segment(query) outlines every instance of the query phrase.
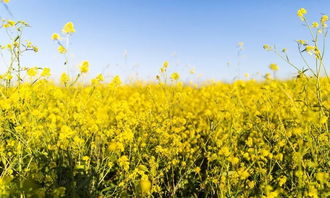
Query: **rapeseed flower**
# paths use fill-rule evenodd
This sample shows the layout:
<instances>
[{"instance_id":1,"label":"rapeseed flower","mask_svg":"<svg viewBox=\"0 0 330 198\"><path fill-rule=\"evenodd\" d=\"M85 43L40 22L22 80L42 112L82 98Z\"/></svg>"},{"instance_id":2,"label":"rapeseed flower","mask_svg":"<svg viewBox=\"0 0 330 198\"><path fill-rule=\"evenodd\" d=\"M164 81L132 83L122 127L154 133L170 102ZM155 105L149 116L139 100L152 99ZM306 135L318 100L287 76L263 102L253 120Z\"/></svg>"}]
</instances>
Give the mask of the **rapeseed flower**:
<instances>
[{"instance_id":1,"label":"rapeseed flower","mask_svg":"<svg viewBox=\"0 0 330 198\"><path fill-rule=\"evenodd\" d=\"M303 8L300 8L297 12L297 16L301 18L303 20L304 15L307 14L307 10Z\"/></svg>"},{"instance_id":2,"label":"rapeseed flower","mask_svg":"<svg viewBox=\"0 0 330 198\"><path fill-rule=\"evenodd\" d=\"M83 61L80 65L80 72L83 73L87 73L89 70L89 62L87 61Z\"/></svg>"},{"instance_id":3,"label":"rapeseed flower","mask_svg":"<svg viewBox=\"0 0 330 198\"><path fill-rule=\"evenodd\" d=\"M69 22L65 24L62 30L63 33L67 34L71 34L75 32L75 30L73 22Z\"/></svg>"},{"instance_id":4,"label":"rapeseed flower","mask_svg":"<svg viewBox=\"0 0 330 198\"><path fill-rule=\"evenodd\" d=\"M171 79L176 81L177 80L181 77L180 76L177 72L175 72L171 74Z\"/></svg>"},{"instance_id":5,"label":"rapeseed flower","mask_svg":"<svg viewBox=\"0 0 330 198\"><path fill-rule=\"evenodd\" d=\"M169 64L168 61L166 61L163 63L163 67L166 68L167 68Z\"/></svg>"},{"instance_id":6,"label":"rapeseed flower","mask_svg":"<svg viewBox=\"0 0 330 198\"><path fill-rule=\"evenodd\" d=\"M279 70L279 66L277 64L273 63L269 65L269 68L274 71L275 71Z\"/></svg>"},{"instance_id":7,"label":"rapeseed flower","mask_svg":"<svg viewBox=\"0 0 330 198\"><path fill-rule=\"evenodd\" d=\"M67 53L67 50L64 46L60 45L57 50L58 50L59 53L63 54Z\"/></svg>"},{"instance_id":8,"label":"rapeseed flower","mask_svg":"<svg viewBox=\"0 0 330 198\"><path fill-rule=\"evenodd\" d=\"M34 66L34 68L29 68L27 71L28 76L33 77L37 75L37 70Z\"/></svg>"},{"instance_id":9,"label":"rapeseed flower","mask_svg":"<svg viewBox=\"0 0 330 198\"><path fill-rule=\"evenodd\" d=\"M60 40L60 35L58 33L54 33L51 35L51 39L54 40Z\"/></svg>"},{"instance_id":10,"label":"rapeseed flower","mask_svg":"<svg viewBox=\"0 0 330 198\"><path fill-rule=\"evenodd\" d=\"M141 193L144 195L149 194L151 189L151 182L149 180L147 175L142 175L142 177L140 181L140 185Z\"/></svg>"},{"instance_id":11,"label":"rapeseed flower","mask_svg":"<svg viewBox=\"0 0 330 198\"><path fill-rule=\"evenodd\" d=\"M49 77L51 75L50 72L50 68L43 68L43 69L40 75L43 77Z\"/></svg>"},{"instance_id":12,"label":"rapeseed flower","mask_svg":"<svg viewBox=\"0 0 330 198\"><path fill-rule=\"evenodd\" d=\"M323 26L327 25L325 24L329 19L330 18L326 15L324 15L322 16L320 21L321 21L322 26Z\"/></svg>"},{"instance_id":13,"label":"rapeseed flower","mask_svg":"<svg viewBox=\"0 0 330 198\"><path fill-rule=\"evenodd\" d=\"M67 73L62 73L60 79L60 80L63 84L67 84L69 82L70 78Z\"/></svg>"},{"instance_id":14,"label":"rapeseed flower","mask_svg":"<svg viewBox=\"0 0 330 198\"><path fill-rule=\"evenodd\" d=\"M313 22L312 25L313 28L318 28L319 27L319 23L317 22Z\"/></svg>"}]
</instances>

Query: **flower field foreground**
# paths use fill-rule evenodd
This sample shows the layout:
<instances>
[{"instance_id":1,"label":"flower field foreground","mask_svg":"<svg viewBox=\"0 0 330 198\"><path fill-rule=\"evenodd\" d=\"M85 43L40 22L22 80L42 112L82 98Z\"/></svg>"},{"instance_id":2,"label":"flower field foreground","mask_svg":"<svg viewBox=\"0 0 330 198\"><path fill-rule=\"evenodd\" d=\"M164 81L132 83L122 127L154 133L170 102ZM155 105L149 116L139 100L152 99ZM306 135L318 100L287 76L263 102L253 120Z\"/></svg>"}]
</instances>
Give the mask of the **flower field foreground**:
<instances>
[{"instance_id":1,"label":"flower field foreground","mask_svg":"<svg viewBox=\"0 0 330 198\"><path fill-rule=\"evenodd\" d=\"M97 84L86 86L65 87L57 86L43 79L32 85L24 83L19 87L1 88L0 107L0 197L89 197L281 197L328 197L330 185L329 179L330 153L329 134L330 84L328 79L322 78L320 82L322 86L322 108L314 91L315 78L302 77L286 81L268 80L262 82L252 81L237 81L231 84L215 82L199 86L187 85L177 81L168 84L158 83L146 83L122 84L117 77L109 84Z\"/></svg>"}]
</instances>

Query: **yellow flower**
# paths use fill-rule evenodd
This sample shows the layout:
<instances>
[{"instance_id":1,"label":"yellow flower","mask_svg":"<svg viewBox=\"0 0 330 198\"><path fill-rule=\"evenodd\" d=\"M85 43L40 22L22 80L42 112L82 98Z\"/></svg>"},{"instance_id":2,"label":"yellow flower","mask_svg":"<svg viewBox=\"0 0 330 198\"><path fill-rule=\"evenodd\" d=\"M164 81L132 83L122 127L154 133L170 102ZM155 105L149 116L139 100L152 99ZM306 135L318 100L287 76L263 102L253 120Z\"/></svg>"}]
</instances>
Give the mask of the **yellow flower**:
<instances>
[{"instance_id":1,"label":"yellow flower","mask_svg":"<svg viewBox=\"0 0 330 198\"><path fill-rule=\"evenodd\" d=\"M11 50L13 47L13 45L11 44L7 44L6 48Z\"/></svg>"},{"instance_id":2,"label":"yellow flower","mask_svg":"<svg viewBox=\"0 0 330 198\"><path fill-rule=\"evenodd\" d=\"M123 144L119 142L113 142L109 144L108 149L109 151L113 152L117 152L119 153L124 151L125 149Z\"/></svg>"},{"instance_id":3,"label":"yellow flower","mask_svg":"<svg viewBox=\"0 0 330 198\"><path fill-rule=\"evenodd\" d=\"M279 192L277 191L272 191L274 192L269 192L266 197L269 198L277 198L279 194Z\"/></svg>"},{"instance_id":4,"label":"yellow flower","mask_svg":"<svg viewBox=\"0 0 330 198\"><path fill-rule=\"evenodd\" d=\"M230 149L226 146L225 146L221 148L219 152L220 155L223 155L227 157L228 156L231 154Z\"/></svg>"},{"instance_id":5,"label":"yellow flower","mask_svg":"<svg viewBox=\"0 0 330 198\"><path fill-rule=\"evenodd\" d=\"M315 46L306 46L305 50L306 52L310 52L314 50L315 50Z\"/></svg>"},{"instance_id":6,"label":"yellow flower","mask_svg":"<svg viewBox=\"0 0 330 198\"><path fill-rule=\"evenodd\" d=\"M35 46L32 47L32 48L34 52L38 52L39 50L39 48Z\"/></svg>"},{"instance_id":7,"label":"yellow flower","mask_svg":"<svg viewBox=\"0 0 330 198\"><path fill-rule=\"evenodd\" d=\"M323 15L321 18L321 22L325 22L329 20L327 19L329 19L327 15Z\"/></svg>"},{"instance_id":8,"label":"yellow flower","mask_svg":"<svg viewBox=\"0 0 330 198\"><path fill-rule=\"evenodd\" d=\"M129 164L130 164L128 156L124 155L125 156L121 156L118 160L118 165L126 171L130 170L129 169Z\"/></svg>"},{"instance_id":9,"label":"yellow flower","mask_svg":"<svg viewBox=\"0 0 330 198\"><path fill-rule=\"evenodd\" d=\"M166 68L167 68L169 64L168 61L166 61L163 63L163 67Z\"/></svg>"},{"instance_id":10,"label":"yellow flower","mask_svg":"<svg viewBox=\"0 0 330 198\"><path fill-rule=\"evenodd\" d=\"M272 49L268 44L264 44L263 47L264 49L268 51L272 50Z\"/></svg>"},{"instance_id":11,"label":"yellow flower","mask_svg":"<svg viewBox=\"0 0 330 198\"><path fill-rule=\"evenodd\" d=\"M315 47L314 54L316 57L316 58L320 59L321 57L321 53L318 48L316 48Z\"/></svg>"},{"instance_id":12,"label":"yellow flower","mask_svg":"<svg viewBox=\"0 0 330 198\"><path fill-rule=\"evenodd\" d=\"M249 138L244 142L250 147L252 147L253 143L253 139L251 137L247 137Z\"/></svg>"},{"instance_id":13,"label":"yellow flower","mask_svg":"<svg viewBox=\"0 0 330 198\"><path fill-rule=\"evenodd\" d=\"M306 43L306 41L302 40L297 40L297 43L301 45L307 44Z\"/></svg>"},{"instance_id":14,"label":"yellow flower","mask_svg":"<svg viewBox=\"0 0 330 198\"><path fill-rule=\"evenodd\" d=\"M16 22L11 20L7 20L7 23L3 24L3 27L6 28L12 27L16 25Z\"/></svg>"},{"instance_id":15,"label":"yellow flower","mask_svg":"<svg viewBox=\"0 0 330 198\"><path fill-rule=\"evenodd\" d=\"M89 62L87 61L83 61L80 66L80 72L83 73L87 73L89 70Z\"/></svg>"},{"instance_id":16,"label":"yellow flower","mask_svg":"<svg viewBox=\"0 0 330 198\"><path fill-rule=\"evenodd\" d=\"M32 42L28 41L27 40L26 47L28 48L32 48L33 46Z\"/></svg>"},{"instance_id":17,"label":"yellow flower","mask_svg":"<svg viewBox=\"0 0 330 198\"><path fill-rule=\"evenodd\" d=\"M279 68L277 64L272 63L272 64L269 65L269 68L274 71L280 70L279 69Z\"/></svg>"},{"instance_id":18,"label":"yellow flower","mask_svg":"<svg viewBox=\"0 0 330 198\"><path fill-rule=\"evenodd\" d=\"M63 54L67 53L67 50L64 46L60 45L57 50L58 50L59 53Z\"/></svg>"},{"instance_id":19,"label":"yellow flower","mask_svg":"<svg viewBox=\"0 0 330 198\"><path fill-rule=\"evenodd\" d=\"M302 19L303 18L306 13L307 15L307 10L303 8L300 8L297 12L297 16L301 18Z\"/></svg>"},{"instance_id":20,"label":"yellow flower","mask_svg":"<svg viewBox=\"0 0 330 198\"><path fill-rule=\"evenodd\" d=\"M10 80L14 77L11 75L12 74L8 72L4 74L3 78L6 80Z\"/></svg>"},{"instance_id":21,"label":"yellow flower","mask_svg":"<svg viewBox=\"0 0 330 198\"><path fill-rule=\"evenodd\" d=\"M6 22L11 26L13 26L17 23L15 21L9 20Z\"/></svg>"},{"instance_id":22,"label":"yellow flower","mask_svg":"<svg viewBox=\"0 0 330 198\"><path fill-rule=\"evenodd\" d=\"M11 1L9 0L3 0L4 3L9 3Z\"/></svg>"},{"instance_id":23,"label":"yellow flower","mask_svg":"<svg viewBox=\"0 0 330 198\"><path fill-rule=\"evenodd\" d=\"M44 77L49 77L50 75L50 68L43 68L42 73L41 71L41 76Z\"/></svg>"},{"instance_id":24,"label":"yellow flower","mask_svg":"<svg viewBox=\"0 0 330 198\"><path fill-rule=\"evenodd\" d=\"M37 72L36 68L29 68L27 71L28 76L32 77L36 76Z\"/></svg>"},{"instance_id":25,"label":"yellow flower","mask_svg":"<svg viewBox=\"0 0 330 198\"><path fill-rule=\"evenodd\" d=\"M60 35L57 33L53 33L51 37L52 40L59 40L60 39Z\"/></svg>"},{"instance_id":26,"label":"yellow flower","mask_svg":"<svg viewBox=\"0 0 330 198\"><path fill-rule=\"evenodd\" d=\"M119 86L121 83L122 82L120 76L116 75L112 80L110 83L110 86Z\"/></svg>"},{"instance_id":27,"label":"yellow flower","mask_svg":"<svg viewBox=\"0 0 330 198\"><path fill-rule=\"evenodd\" d=\"M264 77L266 80L270 80L272 77L273 76L269 73L266 73Z\"/></svg>"},{"instance_id":28,"label":"yellow flower","mask_svg":"<svg viewBox=\"0 0 330 198\"><path fill-rule=\"evenodd\" d=\"M66 23L62 30L64 32L62 33L69 34L76 32L75 31L74 24L71 22L67 22L69 23Z\"/></svg>"},{"instance_id":29,"label":"yellow flower","mask_svg":"<svg viewBox=\"0 0 330 198\"><path fill-rule=\"evenodd\" d=\"M196 167L194 170L195 173L199 174L201 170L200 167Z\"/></svg>"},{"instance_id":30,"label":"yellow flower","mask_svg":"<svg viewBox=\"0 0 330 198\"><path fill-rule=\"evenodd\" d=\"M174 80L178 80L180 77L180 75L176 72L175 72L171 74L171 79Z\"/></svg>"},{"instance_id":31,"label":"yellow flower","mask_svg":"<svg viewBox=\"0 0 330 198\"><path fill-rule=\"evenodd\" d=\"M140 184L141 192L143 195L148 194L150 193L151 187L152 185L150 181L149 180L147 175L143 175L140 181Z\"/></svg>"},{"instance_id":32,"label":"yellow flower","mask_svg":"<svg viewBox=\"0 0 330 198\"><path fill-rule=\"evenodd\" d=\"M236 165L240 162L239 158L238 158L234 156L230 156L229 158L228 156L228 161L232 163L232 165Z\"/></svg>"},{"instance_id":33,"label":"yellow flower","mask_svg":"<svg viewBox=\"0 0 330 198\"><path fill-rule=\"evenodd\" d=\"M239 170L238 173L241 179L243 180L247 179L250 175L250 173L246 170Z\"/></svg>"},{"instance_id":34,"label":"yellow flower","mask_svg":"<svg viewBox=\"0 0 330 198\"><path fill-rule=\"evenodd\" d=\"M316 172L316 177L317 181L321 182L319 183L324 183L325 182L330 180L328 180L329 178L329 174L327 173L322 172L318 172L317 174Z\"/></svg>"},{"instance_id":35,"label":"yellow flower","mask_svg":"<svg viewBox=\"0 0 330 198\"><path fill-rule=\"evenodd\" d=\"M317 22L313 22L312 25L313 28L318 28L319 27L319 23Z\"/></svg>"},{"instance_id":36,"label":"yellow flower","mask_svg":"<svg viewBox=\"0 0 330 198\"><path fill-rule=\"evenodd\" d=\"M98 74L95 79L96 79L101 82L102 81L104 81L104 76L102 74Z\"/></svg>"},{"instance_id":37,"label":"yellow flower","mask_svg":"<svg viewBox=\"0 0 330 198\"><path fill-rule=\"evenodd\" d=\"M104 81L104 76L102 74L98 74L96 77L91 80L92 85L95 85L103 81Z\"/></svg>"},{"instance_id":38,"label":"yellow flower","mask_svg":"<svg viewBox=\"0 0 330 198\"><path fill-rule=\"evenodd\" d=\"M326 15L324 15L320 18L322 19L320 20L322 25L324 26L327 24L325 24L329 19L330 18Z\"/></svg>"},{"instance_id":39,"label":"yellow flower","mask_svg":"<svg viewBox=\"0 0 330 198\"><path fill-rule=\"evenodd\" d=\"M13 44L15 48L16 46L16 48L19 47L19 43L15 41Z\"/></svg>"},{"instance_id":40,"label":"yellow flower","mask_svg":"<svg viewBox=\"0 0 330 198\"><path fill-rule=\"evenodd\" d=\"M63 73L62 72L60 79L61 82L65 84L67 84L70 79L68 75L69 74Z\"/></svg>"},{"instance_id":41,"label":"yellow flower","mask_svg":"<svg viewBox=\"0 0 330 198\"><path fill-rule=\"evenodd\" d=\"M319 196L318 195L318 191L314 186L310 185L308 188L308 196L312 198L318 198Z\"/></svg>"},{"instance_id":42,"label":"yellow flower","mask_svg":"<svg viewBox=\"0 0 330 198\"><path fill-rule=\"evenodd\" d=\"M254 188L254 187L256 183L253 181L248 181L247 183L250 189Z\"/></svg>"},{"instance_id":43,"label":"yellow flower","mask_svg":"<svg viewBox=\"0 0 330 198\"><path fill-rule=\"evenodd\" d=\"M286 182L287 181L287 177L285 176L281 176L278 180L279 186L283 186Z\"/></svg>"},{"instance_id":44,"label":"yellow flower","mask_svg":"<svg viewBox=\"0 0 330 198\"><path fill-rule=\"evenodd\" d=\"M82 159L84 161L89 161L90 160L89 156L83 156Z\"/></svg>"}]
</instances>

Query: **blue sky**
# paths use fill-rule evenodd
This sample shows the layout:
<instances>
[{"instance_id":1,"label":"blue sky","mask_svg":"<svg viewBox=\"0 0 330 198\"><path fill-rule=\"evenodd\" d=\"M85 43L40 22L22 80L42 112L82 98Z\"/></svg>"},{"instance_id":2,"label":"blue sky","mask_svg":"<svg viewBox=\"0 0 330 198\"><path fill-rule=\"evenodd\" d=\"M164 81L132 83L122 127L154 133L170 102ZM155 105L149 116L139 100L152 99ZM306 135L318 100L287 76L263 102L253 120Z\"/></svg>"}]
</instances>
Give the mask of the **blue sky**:
<instances>
[{"instance_id":1,"label":"blue sky","mask_svg":"<svg viewBox=\"0 0 330 198\"><path fill-rule=\"evenodd\" d=\"M50 40L50 35L55 32L59 32L67 21L71 21L75 24L76 32L72 37L70 50L72 55L72 65L76 66L81 60L89 60L91 64L90 77L102 72L107 76L113 76L118 74L126 78L133 75L137 75L144 79L152 79L158 72L163 62L167 60L170 64L170 71L178 71L187 80L190 68L195 68L197 74L202 74L204 79L230 80L237 76L243 76L244 73L248 73L252 76L258 72L263 73L269 72L268 65L275 62L281 67L278 76L285 78L293 76L295 71L273 54L263 50L262 45L266 43L282 48L287 47L290 55L299 62L297 55L295 40L309 38L308 32L296 16L296 10L302 7L307 8L309 20L318 20L322 13L330 14L330 1L326 0L230 0L88 0L12 0L9 6L14 15L14 19L27 21L33 27L26 30L25 38L30 40L40 47L40 53L23 56L24 63L28 66L36 65L50 67L56 76L65 70L63 64L63 57L57 53L55 43ZM237 42L244 42L245 46L241 56L237 56ZM6 17L5 10L1 7L2 17ZM127 49L127 58L123 55Z\"/></svg>"}]
</instances>

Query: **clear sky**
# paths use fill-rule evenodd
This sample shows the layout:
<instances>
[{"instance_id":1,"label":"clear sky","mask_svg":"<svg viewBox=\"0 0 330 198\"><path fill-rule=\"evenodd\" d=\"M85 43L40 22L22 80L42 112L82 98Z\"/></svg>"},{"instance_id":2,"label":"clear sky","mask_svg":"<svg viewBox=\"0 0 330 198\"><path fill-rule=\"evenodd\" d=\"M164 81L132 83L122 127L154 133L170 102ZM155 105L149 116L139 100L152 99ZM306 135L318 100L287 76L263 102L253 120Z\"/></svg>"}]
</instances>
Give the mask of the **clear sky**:
<instances>
[{"instance_id":1,"label":"clear sky","mask_svg":"<svg viewBox=\"0 0 330 198\"><path fill-rule=\"evenodd\" d=\"M62 66L63 58L56 51L57 45L49 39L51 34L60 31L66 22L71 21L75 24L76 32L72 37L71 42L72 64L74 65L83 60L89 60L91 64L91 76L101 72L108 76L119 74L125 77L138 73L139 78L150 79L154 77L165 60L169 61L171 70L180 72L184 79L188 77L188 71L193 68L206 79L232 80L237 75L261 73L269 72L268 65L276 62L280 67L279 76L285 78L295 75L293 70L272 53L266 52L262 49L263 43L274 44L279 48L287 47L293 59L297 58L295 39L308 39L308 33L296 15L296 10L304 6L308 11L308 17L312 20L318 20L322 13L330 14L330 0L324 0L92 0L12 0L9 4L15 20L25 20L33 27L26 30L25 38L30 40L40 47L40 54L24 56L24 63L28 66L38 65L50 67L56 76L66 69ZM237 55L237 42L244 42L244 49L240 56ZM1 17L9 17L1 7ZM127 50L127 57L123 56Z\"/></svg>"}]
</instances>

